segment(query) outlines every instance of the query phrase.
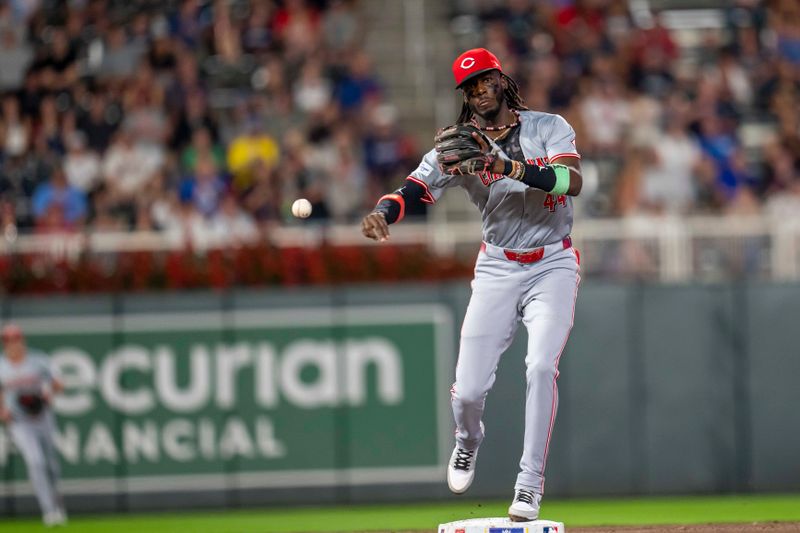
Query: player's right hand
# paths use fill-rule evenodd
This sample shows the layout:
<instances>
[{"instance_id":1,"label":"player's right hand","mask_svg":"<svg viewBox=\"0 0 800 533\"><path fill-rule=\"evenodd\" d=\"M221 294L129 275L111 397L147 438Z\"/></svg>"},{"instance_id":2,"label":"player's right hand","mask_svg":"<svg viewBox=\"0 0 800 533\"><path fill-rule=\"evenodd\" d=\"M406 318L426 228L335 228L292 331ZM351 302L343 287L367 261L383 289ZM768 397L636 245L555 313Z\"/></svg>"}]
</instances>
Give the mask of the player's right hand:
<instances>
[{"instance_id":1,"label":"player's right hand","mask_svg":"<svg viewBox=\"0 0 800 533\"><path fill-rule=\"evenodd\" d=\"M362 223L362 232L365 237L382 242L387 240L389 236L389 229L384 214L380 212L372 212L363 218Z\"/></svg>"},{"instance_id":2,"label":"player's right hand","mask_svg":"<svg viewBox=\"0 0 800 533\"><path fill-rule=\"evenodd\" d=\"M3 423L7 423L11 422L12 418L10 411L7 408L3 407L1 408L0 409L0 419Z\"/></svg>"}]
</instances>

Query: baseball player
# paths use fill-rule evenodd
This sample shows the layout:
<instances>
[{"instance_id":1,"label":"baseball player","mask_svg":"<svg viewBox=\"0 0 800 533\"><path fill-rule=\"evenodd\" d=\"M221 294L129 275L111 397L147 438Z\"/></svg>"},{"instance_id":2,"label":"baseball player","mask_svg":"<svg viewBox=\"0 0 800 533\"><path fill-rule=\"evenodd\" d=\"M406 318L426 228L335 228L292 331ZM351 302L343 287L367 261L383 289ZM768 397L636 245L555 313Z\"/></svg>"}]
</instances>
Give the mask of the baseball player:
<instances>
[{"instance_id":1,"label":"baseball player","mask_svg":"<svg viewBox=\"0 0 800 533\"><path fill-rule=\"evenodd\" d=\"M578 195L583 184L573 128L560 116L526 109L519 95L517 84L503 72L500 62L489 50L478 48L462 53L452 65L456 85L463 93L462 109L456 125L437 132L434 149L427 153L399 190L381 197L375 209L362 220L362 233L369 238L383 242L389 238L389 225L401 220L410 202L435 203L447 188L461 186L481 213L483 241L476 263L471 296L462 327L459 353L450 397L456 425L456 443L448 465L447 477L450 490L460 494L468 489L474 478L478 449L484 437L483 414L486 395L494 383L496 369L502 353L510 346L520 321L527 329L525 430L522 455L509 516L514 521L537 520L544 487L544 473L558 402L557 388L558 364L573 323L579 276L579 257L570 239L573 216L571 197Z\"/></svg>"},{"instance_id":2,"label":"baseball player","mask_svg":"<svg viewBox=\"0 0 800 533\"><path fill-rule=\"evenodd\" d=\"M50 403L52 395L61 391L63 387L51 369L46 355L27 348L21 328L14 324L7 324L2 329L3 354L0 363L0 417L9 430L14 444L23 457L46 525L57 525L66 523L66 513L57 486L60 475L60 470L53 439L56 427Z\"/></svg>"}]
</instances>

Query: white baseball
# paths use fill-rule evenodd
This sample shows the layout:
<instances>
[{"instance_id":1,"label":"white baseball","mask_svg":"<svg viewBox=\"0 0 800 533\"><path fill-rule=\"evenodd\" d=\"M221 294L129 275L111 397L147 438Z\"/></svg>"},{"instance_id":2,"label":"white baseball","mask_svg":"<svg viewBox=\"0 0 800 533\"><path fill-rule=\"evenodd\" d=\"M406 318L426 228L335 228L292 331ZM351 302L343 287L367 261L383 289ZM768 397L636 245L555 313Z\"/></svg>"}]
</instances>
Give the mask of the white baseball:
<instances>
[{"instance_id":1,"label":"white baseball","mask_svg":"<svg viewBox=\"0 0 800 533\"><path fill-rule=\"evenodd\" d=\"M306 218L311 215L312 209L312 205L306 198L301 198L294 201L291 208L291 211L294 216L300 218Z\"/></svg>"}]
</instances>

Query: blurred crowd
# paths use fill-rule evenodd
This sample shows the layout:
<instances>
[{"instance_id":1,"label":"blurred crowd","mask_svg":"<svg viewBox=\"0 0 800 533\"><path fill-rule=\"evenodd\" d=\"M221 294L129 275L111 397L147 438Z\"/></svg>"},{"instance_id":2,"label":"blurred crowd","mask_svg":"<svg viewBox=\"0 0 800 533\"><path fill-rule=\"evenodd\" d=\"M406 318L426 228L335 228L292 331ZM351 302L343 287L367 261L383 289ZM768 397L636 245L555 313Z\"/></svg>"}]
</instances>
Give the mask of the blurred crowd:
<instances>
[{"instance_id":1,"label":"blurred crowd","mask_svg":"<svg viewBox=\"0 0 800 533\"><path fill-rule=\"evenodd\" d=\"M387 102L384 89L363 46L364 29L357 3L351 0L179 0L82 0L78 1L6 0L0 2L0 222L7 239L21 232L160 230L177 242L201 244L247 242L291 219L288 206L296 197L307 197L314 207L312 218L349 222L360 216L381 192L393 187L418 157L414 144L398 130L396 111Z\"/></svg>"},{"instance_id":2,"label":"blurred crowd","mask_svg":"<svg viewBox=\"0 0 800 533\"><path fill-rule=\"evenodd\" d=\"M292 222L288 207L297 196L309 198L315 219L354 222L384 193L396 187L417 163L421 149L398 127L398 114L365 46L364 5L356 0L0 0L0 226L8 239L20 232L160 230L177 242L203 243L252 241L275 226ZM455 50L478 45L491 49L520 84L528 107L563 114L575 128L587 178L581 208L585 214L621 216L658 213L795 213L800 211L800 1L786 0L713 2L720 20L706 28L685 20L686 32L644 3L621 0L452 0Z\"/></svg>"},{"instance_id":3,"label":"blurred crowd","mask_svg":"<svg viewBox=\"0 0 800 533\"><path fill-rule=\"evenodd\" d=\"M625 216L642 214L729 213L800 213L800 3L796 0L732 0L728 2L699 1L691 6L719 8L709 12L689 11L689 17L666 19L670 13L649 9L654 5L669 6L670 2L628 2L624 0L553 0L545 3L526 0L453 0L453 26L464 34L479 33L480 44L496 52L508 73L519 82L528 107L563 114L575 128L586 174L591 177L584 204L589 214Z\"/></svg>"}]
</instances>

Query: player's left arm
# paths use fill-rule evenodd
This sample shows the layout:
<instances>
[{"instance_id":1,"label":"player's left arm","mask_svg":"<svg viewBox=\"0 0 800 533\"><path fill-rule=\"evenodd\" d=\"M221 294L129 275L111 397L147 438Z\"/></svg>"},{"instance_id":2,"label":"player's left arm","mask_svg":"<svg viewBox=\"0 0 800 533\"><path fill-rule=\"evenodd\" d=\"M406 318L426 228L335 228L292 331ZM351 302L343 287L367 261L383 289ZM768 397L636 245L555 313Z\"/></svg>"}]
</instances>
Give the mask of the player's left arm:
<instances>
[{"instance_id":1,"label":"player's left arm","mask_svg":"<svg viewBox=\"0 0 800 533\"><path fill-rule=\"evenodd\" d=\"M42 391L42 397L46 405L52 406L54 396L61 393L64 389L63 383L60 379L54 378L49 382L49 387Z\"/></svg>"},{"instance_id":2,"label":"player's left arm","mask_svg":"<svg viewBox=\"0 0 800 533\"><path fill-rule=\"evenodd\" d=\"M577 150L575 131L571 126L562 116L555 114L549 116L549 131L545 139L545 147L549 163L544 167L536 167L542 169L548 169L552 168L555 175L555 191L547 191L556 194L565 194L571 196L576 196L581 192L583 182L580 164L580 156ZM522 181L529 183L537 180L537 176L527 168ZM550 170L544 170L544 174L549 174ZM539 176L539 181L543 177L550 176Z\"/></svg>"},{"instance_id":3,"label":"player's left arm","mask_svg":"<svg viewBox=\"0 0 800 533\"><path fill-rule=\"evenodd\" d=\"M555 164L565 166L569 172L569 182L566 194L570 196L577 196L581 193L583 183L581 170L580 159L574 156L562 156L556 160L557 164L551 161L551 165Z\"/></svg>"},{"instance_id":4,"label":"player's left arm","mask_svg":"<svg viewBox=\"0 0 800 533\"><path fill-rule=\"evenodd\" d=\"M555 195L562 195L577 196L582 188L582 178L580 160L577 156L561 156L555 162L551 162L543 166L515 161L499 159L493 163L492 171L496 176L500 175L520 181L531 187L536 188Z\"/></svg>"},{"instance_id":5,"label":"player's left arm","mask_svg":"<svg viewBox=\"0 0 800 533\"><path fill-rule=\"evenodd\" d=\"M53 396L60 393L65 389L59 373L54 369L50 360L45 356L41 356L40 363L42 368L41 372L46 382L46 386L42 393L45 400L48 404L51 403Z\"/></svg>"},{"instance_id":6,"label":"player's left arm","mask_svg":"<svg viewBox=\"0 0 800 533\"><path fill-rule=\"evenodd\" d=\"M6 424L10 422L12 418L10 411L5 404L4 400L4 396L2 388L2 384L0 384L0 422Z\"/></svg>"},{"instance_id":7,"label":"player's left arm","mask_svg":"<svg viewBox=\"0 0 800 533\"><path fill-rule=\"evenodd\" d=\"M558 115L551 115L549 122L546 126L545 145L548 163L543 166L501 159L496 160L493 165L492 171L522 182L531 187L536 188L557 196L564 195L577 196L582 188L582 178L579 155L576 148L575 132L566 120Z\"/></svg>"}]
</instances>

